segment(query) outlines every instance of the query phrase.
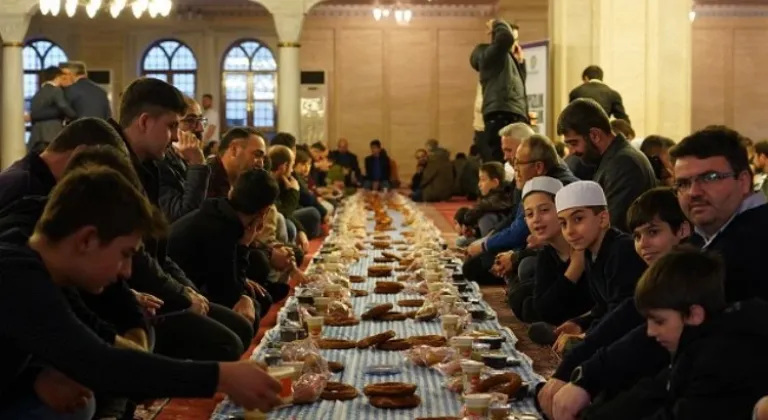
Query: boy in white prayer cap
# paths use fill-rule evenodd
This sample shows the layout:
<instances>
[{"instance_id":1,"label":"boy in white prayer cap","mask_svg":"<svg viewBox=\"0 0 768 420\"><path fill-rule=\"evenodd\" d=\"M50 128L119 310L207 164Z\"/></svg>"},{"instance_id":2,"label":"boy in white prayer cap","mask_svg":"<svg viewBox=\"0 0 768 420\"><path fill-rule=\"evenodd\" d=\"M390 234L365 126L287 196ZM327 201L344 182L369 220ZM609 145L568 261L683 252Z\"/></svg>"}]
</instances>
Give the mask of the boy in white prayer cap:
<instances>
[{"instance_id":1,"label":"boy in white prayer cap","mask_svg":"<svg viewBox=\"0 0 768 420\"><path fill-rule=\"evenodd\" d=\"M635 253L633 237L611 227L606 197L600 185L592 181L580 181L569 184L558 191L555 199L555 203L563 235L570 245L576 250L583 250L585 254L585 275L588 280L594 304L589 313L564 323L555 330L558 339L554 347L555 351L562 351L566 343L574 336L581 337L603 317L625 300L633 297L635 285L646 268L646 263Z\"/></svg>"}]
</instances>

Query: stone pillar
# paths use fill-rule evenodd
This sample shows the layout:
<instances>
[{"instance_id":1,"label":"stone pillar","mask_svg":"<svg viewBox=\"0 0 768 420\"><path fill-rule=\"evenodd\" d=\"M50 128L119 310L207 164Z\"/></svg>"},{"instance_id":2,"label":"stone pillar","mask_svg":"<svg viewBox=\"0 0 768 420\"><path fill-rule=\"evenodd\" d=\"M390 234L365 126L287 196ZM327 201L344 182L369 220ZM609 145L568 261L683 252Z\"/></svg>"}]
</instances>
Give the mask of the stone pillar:
<instances>
[{"instance_id":1,"label":"stone pillar","mask_svg":"<svg viewBox=\"0 0 768 420\"><path fill-rule=\"evenodd\" d=\"M639 137L658 133L678 140L691 132L691 23L688 16L692 6L692 0L549 0L549 36L552 49L551 57L553 117L567 104L569 91L581 83L581 73L586 66L594 64L604 68L605 82L620 93L633 126Z\"/></svg>"},{"instance_id":2,"label":"stone pillar","mask_svg":"<svg viewBox=\"0 0 768 420\"><path fill-rule=\"evenodd\" d=\"M25 155L26 151L24 140L25 129L24 125L23 76L22 51L24 46L24 39L28 28L29 20L28 13L5 13L0 15L0 35L3 41L2 76L2 98L0 102L0 109L2 109L2 130L0 134L0 165L4 170L12 163Z\"/></svg>"},{"instance_id":3,"label":"stone pillar","mask_svg":"<svg viewBox=\"0 0 768 420\"><path fill-rule=\"evenodd\" d=\"M278 65L277 86L278 130L290 133L298 138L301 134L301 124L300 101L301 97L300 84L300 40L302 27L306 13L315 5L323 0L251 0L264 6L273 16L278 39Z\"/></svg>"},{"instance_id":4,"label":"stone pillar","mask_svg":"<svg viewBox=\"0 0 768 420\"><path fill-rule=\"evenodd\" d=\"M301 95L300 86L300 35L304 14L288 13L274 14L275 24L279 40L278 45L277 103L278 113L278 131L290 133L299 138L301 134L301 125L300 102Z\"/></svg>"}]
</instances>

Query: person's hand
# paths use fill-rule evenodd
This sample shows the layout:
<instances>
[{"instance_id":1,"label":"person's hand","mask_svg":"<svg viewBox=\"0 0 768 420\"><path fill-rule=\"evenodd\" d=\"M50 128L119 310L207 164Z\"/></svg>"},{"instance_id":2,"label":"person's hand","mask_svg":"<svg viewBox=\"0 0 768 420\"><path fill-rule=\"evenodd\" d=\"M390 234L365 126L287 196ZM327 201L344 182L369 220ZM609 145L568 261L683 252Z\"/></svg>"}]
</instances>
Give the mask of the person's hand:
<instances>
[{"instance_id":1,"label":"person's hand","mask_svg":"<svg viewBox=\"0 0 768 420\"><path fill-rule=\"evenodd\" d=\"M33 388L37 396L43 404L50 408L58 413L71 413L86 406L89 400L93 395L91 391L53 368L44 368L38 375L35 380Z\"/></svg>"},{"instance_id":2,"label":"person's hand","mask_svg":"<svg viewBox=\"0 0 768 420\"><path fill-rule=\"evenodd\" d=\"M291 260L291 255L290 248L281 245L274 246L270 257L270 263L271 267L279 271L285 270L290 266Z\"/></svg>"},{"instance_id":3,"label":"person's hand","mask_svg":"<svg viewBox=\"0 0 768 420\"><path fill-rule=\"evenodd\" d=\"M150 294L139 292L135 290L131 289L135 296L139 304L145 311L151 315L155 315L157 310L163 306L164 302L160 299Z\"/></svg>"},{"instance_id":4,"label":"person's hand","mask_svg":"<svg viewBox=\"0 0 768 420\"><path fill-rule=\"evenodd\" d=\"M218 127L214 124L210 124L206 127L203 138L205 141L209 141L215 134Z\"/></svg>"},{"instance_id":5,"label":"person's hand","mask_svg":"<svg viewBox=\"0 0 768 420\"><path fill-rule=\"evenodd\" d=\"M496 256L492 270L492 273L498 277L504 277L513 270L516 254L512 251L508 251L506 252L500 253Z\"/></svg>"},{"instance_id":6,"label":"person's hand","mask_svg":"<svg viewBox=\"0 0 768 420\"><path fill-rule=\"evenodd\" d=\"M182 158L190 165L199 165L204 163L205 156L204 158L200 140L191 132L179 131L179 137L177 147L177 149Z\"/></svg>"},{"instance_id":7,"label":"person's hand","mask_svg":"<svg viewBox=\"0 0 768 420\"><path fill-rule=\"evenodd\" d=\"M247 410L257 410L266 413L283 404L282 400L279 396L282 387L280 382L269 375L262 366L249 361L219 363L219 382L217 391L226 394L236 404Z\"/></svg>"},{"instance_id":8,"label":"person's hand","mask_svg":"<svg viewBox=\"0 0 768 420\"><path fill-rule=\"evenodd\" d=\"M296 240L296 245L306 254L309 250L309 241L307 236L305 232L299 232L297 233Z\"/></svg>"},{"instance_id":9,"label":"person's hand","mask_svg":"<svg viewBox=\"0 0 768 420\"><path fill-rule=\"evenodd\" d=\"M581 411L589 405L591 400L587 391L580 387L569 382L559 390L554 397L552 407L553 413L552 420L575 420Z\"/></svg>"},{"instance_id":10,"label":"person's hand","mask_svg":"<svg viewBox=\"0 0 768 420\"><path fill-rule=\"evenodd\" d=\"M471 257L472 257L476 256L483 252L483 239L479 239L472 242L467 248L467 254Z\"/></svg>"},{"instance_id":11,"label":"person's hand","mask_svg":"<svg viewBox=\"0 0 768 420\"><path fill-rule=\"evenodd\" d=\"M328 213L323 217L322 224L328 225L331 221L331 215L332 214Z\"/></svg>"},{"instance_id":12,"label":"person's hand","mask_svg":"<svg viewBox=\"0 0 768 420\"><path fill-rule=\"evenodd\" d=\"M537 396L537 398L540 408L547 418L553 419L553 401L558 391L566 385L566 382L551 377L540 390Z\"/></svg>"},{"instance_id":13,"label":"person's hand","mask_svg":"<svg viewBox=\"0 0 768 420\"><path fill-rule=\"evenodd\" d=\"M186 287L185 289L187 297L192 301L190 309L195 313L202 315L207 315L209 308L209 301L203 296L198 293L190 287Z\"/></svg>"},{"instance_id":14,"label":"person's hand","mask_svg":"<svg viewBox=\"0 0 768 420\"><path fill-rule=\"evenodd\" d=\"M523 63L524 61L524 53L522 48L519 43L515 42L515 43L512 48L512 54L518 63Z\"/></svg>"},{"instance_id":15,"label":"person's hand","mask_svg":"<svg viewBox=\"0 0 768 420\"><path fill-rule=\"evenodd\" d=\"M495 19L488 19L490 20L486 21L485 25L487 29L489 34L492 32L493 25L495 21Z\"/></svg>"},{"instance_id":16,"label":"person's hand","mask_svg":"<svg viewBox=\"0 0 768 420\"><path fill-rule=\"evenodd\" d=\"M268 295L268 291L262 286L253 280L247 279L246 284L250 291L255 295L263 297Z\"/></svg>"},{"instance_id":17,"label":"person's hand","mask_svg":"<svg viewBox=\"0 0 768 420\"><path fill-rule=\"evenodd\" d=\"M555 343L552 347L553 351L560 355L562 355L564 351L566 346L571 339L583 339L585 334L572 334L564 333L559 335Z\"/></svg>"},{"instance_id":18,"label":"person's hand","mask_svg":"<svg viewBox=\"0 0 768 420\"><path fill-rule=\"evenodd\" d=\"M314 167L319 170L324 172L328 171L331 165L331 164L330 160L326 159L322 159L315 162L314 163Z\"/></svg>"},{"instance_id":19,"label":"person's hand","mask_svg":"<svg viewBox=\"0 0 768 420\"><path fill-rule=\"evenodd\" d=\"M234 311L242 316L247 319L250 323L254 323L256 315L255 312L255 306L253 301L250 297L246 296L241 296L237 303L234 305L233 310Z\"/></svg>"},{"instance_id":20,"label":"person's hand","mask_svg":"<svg viewBox=\"0 0 768 420\"><path fill-rule=\"evenodd\" d=\"M566 322L557 327L554 332L558 336L562 334L578 335L584 333L579 325L572 321L566 321Z\"/></svg>"},{"instance_id":21,"label":"person's hand","mask_svg":"<svg viewBox=\"0 0 768 420\"><path fill-rule=\"evenodd\" d=\"M309 283L309 280L301 270L297 269L293 269L290 275L290 279L296 283L294 284L303 285Z\"/></svg>"},{"instance_id":22,"label":"person's hand","mask_svg":"<svg viewBox=\"0 0 768 420\"><path fill-rule=\"evenodd\" d=\"M527 238L527 248L532 249L538 249L544 246L545 244L544 242L539 239L536 235L530 234Z\"/></svg>"},{"instance_id":23,"label":"person's hand","mask_svg":"<svg viewBox=\"0 0 768 420\"><path fill-rule=\"evenodd\" d=\"M288 175L287 174L284 178L285 183L289 189L299 190L300 188L299 184L296 178L292 176Z\"/></svg>"}]
</instances>

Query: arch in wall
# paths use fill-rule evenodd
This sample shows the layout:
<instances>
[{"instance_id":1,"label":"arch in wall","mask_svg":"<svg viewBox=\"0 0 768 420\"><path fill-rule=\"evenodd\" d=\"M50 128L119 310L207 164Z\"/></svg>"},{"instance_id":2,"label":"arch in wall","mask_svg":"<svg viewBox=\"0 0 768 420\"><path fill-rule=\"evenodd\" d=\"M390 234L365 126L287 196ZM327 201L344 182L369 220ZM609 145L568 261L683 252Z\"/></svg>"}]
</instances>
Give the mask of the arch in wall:
<instances>
[{"instance_id":1,"label":"arch in wall","mask_svg":"<svg viewBox=\"0 0 768 420\"><path fill-rule=\"evenodd\" d=\"M30 106L32 97L36 94L39 89L41 84L40 77L40 72L46 68L54 66L58 67L60 63L68 61L68 56L60 46L49 39L43 38L34 38L26 41L23 50L23 56L22 60L23 70L23 86L24 108L26 113L30 113ZM25 142L29 140L31 124L25 122Z\"/></svg>"},{"instance_id":2,"label":"arch in wall","mask_svg":"<svg viewBox=\"0 0 768 420\"><path fill-rule=\"evenodd\" d=\"M265 133L273 133L276 129L276 106L277 66L273 52L263 43L255 39L241 39L234 42L226 51L222 59L222 106L226 128L237 126L252 126Z\"/></svg>"},{"instance_id":3,"label":"arch in wall","mask_svg":"<svg viewBox=\"0 0 768 420\"><path fill-rule=\"evenodd\" d=\"M149 44L141 60L140 75L147 77L153 77L170 83L186 95L192 98L196 97L196 81L198 66L195 55L188 45L177 39L161 39Z\"/></svg>"}]
</instances>

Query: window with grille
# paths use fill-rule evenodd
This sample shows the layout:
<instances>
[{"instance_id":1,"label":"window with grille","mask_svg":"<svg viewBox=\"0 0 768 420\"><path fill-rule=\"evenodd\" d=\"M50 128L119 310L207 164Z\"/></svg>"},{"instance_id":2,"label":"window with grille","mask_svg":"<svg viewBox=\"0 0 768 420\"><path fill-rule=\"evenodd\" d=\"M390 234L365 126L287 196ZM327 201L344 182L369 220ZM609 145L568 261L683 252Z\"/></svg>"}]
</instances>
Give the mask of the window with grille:
<instances>
[{"instance_id":1,"label":"window with grille","mask_svg":"<svg viewBox=\"0 0 768 420\"><path fill-rule=\"evenodd\" d=\"M226 52L223 59L222 68L223 103L224 119L228 128L236 126L252 126L266 133L273 133L276 128L276 109L277 65L272 51L260 42L256 40L241 40L234 43Z\"/></svg>"},{"instance_id":2,"label":"window with grille","mask_svg":"<svg viewBox=\"0 0 768 420\"><path fill-rule=\"evenodd\" d=\"M172 39L157 40L149 46L141 62L141 76L156 78L167 82L178 88L183 94L195 99L196 93L197 61L191 49L185 44L180 41Z\"/></svg>"}]
</instances>

